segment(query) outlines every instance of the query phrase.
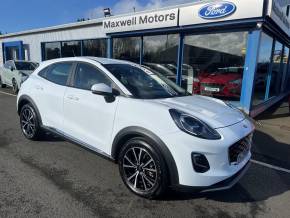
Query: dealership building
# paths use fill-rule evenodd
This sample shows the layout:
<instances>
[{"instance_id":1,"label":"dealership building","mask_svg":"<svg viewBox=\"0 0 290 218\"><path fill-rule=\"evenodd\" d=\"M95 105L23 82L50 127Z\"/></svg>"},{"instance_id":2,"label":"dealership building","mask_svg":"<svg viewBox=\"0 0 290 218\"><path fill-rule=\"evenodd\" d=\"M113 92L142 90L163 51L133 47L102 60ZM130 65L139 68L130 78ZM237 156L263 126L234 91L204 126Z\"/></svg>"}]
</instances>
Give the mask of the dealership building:
<instances>
[{"instance_id":1,"label":"dealership building","mask_svg":"<svg viewBox=\"0 0 290 218\"><path fill-rule=\"evenodd\" d=\"M63 25L8 34L0 36L0 65L10 59L29 60L38 62L61 57L84 56L93 56L114 58L127 60L144 65L162 74L191 93L209 96L229 101L254 117L279 101L290 93L290 65L289 60L290 36L290 0L235 0L219 1L211 0L175 6L161 9L108 17Z\"/></svg>"}]
</instances>

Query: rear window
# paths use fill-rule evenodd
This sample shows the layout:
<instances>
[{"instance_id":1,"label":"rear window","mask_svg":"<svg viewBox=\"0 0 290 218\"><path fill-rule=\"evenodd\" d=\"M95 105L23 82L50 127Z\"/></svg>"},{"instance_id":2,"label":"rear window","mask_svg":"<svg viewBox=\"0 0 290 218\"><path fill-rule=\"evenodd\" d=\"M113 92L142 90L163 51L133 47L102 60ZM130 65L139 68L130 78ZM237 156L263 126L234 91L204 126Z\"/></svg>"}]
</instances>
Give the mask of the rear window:
<instances>
[{"instance_id":1,"label":"rear window","mask_svg":"<svg viewBox=\"0 0 290 218\"><path fill-rule=\"evenodd\" d=\"M33 71L37 68L38 64L31 62L20 62L16 61L15 64L17 70L22 70Z\"/></svg>"},{"instance_id":2,"label":"rear window","mask_svg":"<svg viewBox=\"0 0 290 218\"><path fill-rule=\"evenodd\" d=\"M52 66L47 70L45 69L39 72L39 76L40 76L50 81L59 85L63 85L63 86L67 84L68 78L72 67L72 63L57 63L59 64L55 64Z\"/></svg>"}]
</instances>

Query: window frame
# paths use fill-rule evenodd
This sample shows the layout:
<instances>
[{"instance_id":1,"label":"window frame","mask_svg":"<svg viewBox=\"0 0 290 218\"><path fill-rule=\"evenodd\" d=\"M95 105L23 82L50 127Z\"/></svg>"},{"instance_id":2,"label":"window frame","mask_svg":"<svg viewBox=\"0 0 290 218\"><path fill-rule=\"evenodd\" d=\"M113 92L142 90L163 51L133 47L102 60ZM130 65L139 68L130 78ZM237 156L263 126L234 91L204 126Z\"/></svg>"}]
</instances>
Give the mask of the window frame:
<instances>
[{"instance_id":1,"label":"window frame","mask_svg":"<svg viewBox=\"0 0 290 218\"><path fill-rule=\"evenodd\" d=\"M77 89L91 92L91 90L89 89L80 88L75 86L75 82L77 70L79 64L84 64L96 69L98 71L104 75L111 83L112 89L118 90L121 96L126 96L124 92L122 90L105 72L95 65L88 62L80 61L76 61L77 62L74 62L73 72L72 70L70 80L68 85L69 87Z\"/></svg>"},{"instance_id":2,"label":"window frame","mask_svg":"<svg viewBox=\"0 0 290 218\"><path fill-rule=\"evenodd\" d=\"M72 61L64 61L60 62L57 62L50 65L44 68L37 73L38 76L56 85L63 86L69 86L71 79L72 75L75 65L76 64ZM54 69L54 66L61 64L66 64L69 63L72 65L70 70L68 74L68 78L67 79L66 84L62 85L63 84L56 83L48 79L47 78L47 74L53 67ZM41 72L44 72L44 76L40 75Z\"/></svg>"}]
</instances>

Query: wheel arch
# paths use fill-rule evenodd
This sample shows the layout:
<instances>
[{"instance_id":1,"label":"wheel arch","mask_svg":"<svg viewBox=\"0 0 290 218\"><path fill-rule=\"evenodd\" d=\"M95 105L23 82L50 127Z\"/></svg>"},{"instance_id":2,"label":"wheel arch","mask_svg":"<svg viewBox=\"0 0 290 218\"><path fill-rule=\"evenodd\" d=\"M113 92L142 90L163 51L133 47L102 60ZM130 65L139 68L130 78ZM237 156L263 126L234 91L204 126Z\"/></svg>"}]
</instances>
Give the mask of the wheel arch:
<instances>
[{"instance_id":1,"label":"wheel arch","mask_svg":"<svg viewBox=\"0 0 290 218\"><path fill-rule=\"evenodd\" d=\"M42 125L42 121L41 116L39 112L38 108L32 98L26 95L23 95L19 98L17 106L17 112L19 116L21 111L21 110L24 105L30 103L33 107L34 108L39 120L41 127Z\"/></svg>"},{"instance_id":2,"label":"wheel arch","mask_svg":"<svg viewBox=\"0 0 290 218\"><path fill-rule=\"evenodd\" d=\"M174 159L171 153L163 141L155 134L149 130L146 129L141 127L133 126L131 127L127 127L121 130L116 136L113 141L111 153L112 158L116 161L117 161L119 153L122 147L125 143L127 141L133 138L138 137L142 137L146 139L150 143L154 146L160 154L164 160L168 171L170 181L170 185L178 185L179 183L179 177L177 167Z\"/></svg>"}]
</instances>

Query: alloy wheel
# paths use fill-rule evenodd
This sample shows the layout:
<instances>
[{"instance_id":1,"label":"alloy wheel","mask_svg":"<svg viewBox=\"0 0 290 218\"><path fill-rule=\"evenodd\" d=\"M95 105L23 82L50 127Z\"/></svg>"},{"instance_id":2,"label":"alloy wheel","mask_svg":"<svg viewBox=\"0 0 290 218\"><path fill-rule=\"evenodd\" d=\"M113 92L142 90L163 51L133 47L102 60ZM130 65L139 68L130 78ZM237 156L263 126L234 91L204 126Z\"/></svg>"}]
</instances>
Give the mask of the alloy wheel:
<instances>
[{"instance_id":1,"label":"alloy wheel","mask_svg":"<svg viewBox=\"0 0 290 218\"><path fill-rule=\"evenodd\" d=\"M123 165L122 165L125 177L126 177L127 183L134 191L139 192L146 192L150 191L156 187L157 181L158 173L155 161L147 150L141 147L136 146L129 148L123 157Z\"/></svg>"},{"instance_id":2,"label":"alloy wheel","mask_svg":"<svg viewBox=\"0 0 290 218\"><path fill-rule=\"evenodd\" d=\"M26 137L31 138L33 138L36 132L36 123L33 111L29 108L26 108L22 111L21 116L21 126L22 130Z\"/></svg>"}]
</instances>

